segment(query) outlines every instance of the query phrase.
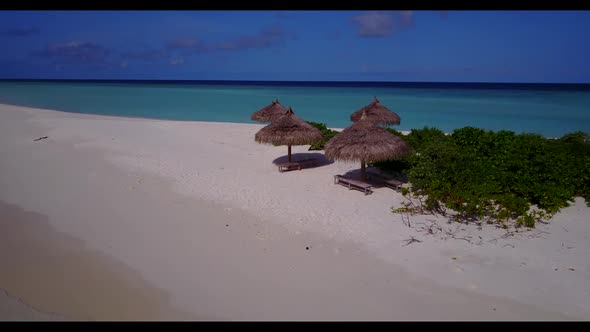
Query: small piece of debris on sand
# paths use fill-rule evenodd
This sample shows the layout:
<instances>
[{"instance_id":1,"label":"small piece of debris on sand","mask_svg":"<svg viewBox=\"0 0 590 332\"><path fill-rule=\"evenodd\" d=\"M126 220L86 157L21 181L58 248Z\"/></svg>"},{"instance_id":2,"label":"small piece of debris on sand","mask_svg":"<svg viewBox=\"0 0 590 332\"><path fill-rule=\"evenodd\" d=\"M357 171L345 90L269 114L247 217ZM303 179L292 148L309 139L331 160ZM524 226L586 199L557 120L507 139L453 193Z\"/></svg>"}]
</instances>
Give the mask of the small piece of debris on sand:
<instances>
[{"instance_id":1,"label":"small piece of debris on sand","mask_svg":"<svg viewBox=\"0 0 590 332\"><path fill-rule=\"evenodd\" d=\"M49 136L46 136L42 137L39 138L33 140L35 141L38 141L43 139L47 139L48 137Z\"/></svg>"}]
</instances>

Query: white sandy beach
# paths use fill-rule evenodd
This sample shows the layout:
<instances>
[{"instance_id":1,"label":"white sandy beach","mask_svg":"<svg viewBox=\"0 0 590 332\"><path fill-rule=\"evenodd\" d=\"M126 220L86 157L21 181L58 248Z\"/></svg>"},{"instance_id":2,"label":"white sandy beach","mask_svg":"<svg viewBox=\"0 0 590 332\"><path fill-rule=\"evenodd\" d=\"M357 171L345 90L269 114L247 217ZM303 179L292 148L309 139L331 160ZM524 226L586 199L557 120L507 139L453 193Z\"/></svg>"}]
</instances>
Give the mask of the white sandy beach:
<instances>
[{"instance_id":1,"label":"white sandy beach","mask_svg":"<svg viewBox=\"0 0 590 332\"><path fill-rule=\"evenodd\" d=\"M389 188L377 188L371 196L333 184L333 175L357 169L360 165L337 162L298 171L279 173L272 160L286 156L287 148L256 144L254 135L263 125L223 123L166 121L76 114L0 104L0 320L468 320L588 320L590 312L590 210L581 199L535 230L510 236L493 227L460 226L456 238L443 239L407 227L389 208L399 206L404 197ZM412 216L411 224L432 222L456 230L457 225L447 225L441 216ZM314 154L321 158L323 151L307 151L308 146L293 147L295 159ZM410 235L421 241L405 246Z\"/></svg>"}]
</instances>

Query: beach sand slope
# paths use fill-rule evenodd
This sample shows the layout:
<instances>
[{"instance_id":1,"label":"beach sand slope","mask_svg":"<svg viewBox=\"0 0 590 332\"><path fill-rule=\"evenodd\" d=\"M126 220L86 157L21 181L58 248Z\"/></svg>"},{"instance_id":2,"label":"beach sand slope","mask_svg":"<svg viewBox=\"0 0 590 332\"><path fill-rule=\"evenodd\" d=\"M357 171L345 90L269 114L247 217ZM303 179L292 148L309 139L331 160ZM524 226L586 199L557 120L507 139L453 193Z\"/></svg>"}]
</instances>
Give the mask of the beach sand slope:
<instances>
[{"instance_id":1,"label":"beach sand slope","mask_svg":"<svg viewBox=\"0 0 590 332\"><path fill-rule=\"evenodd\" d=\"M404 197L388 188L377 188L370 197L333 184L333 175L357 169L358 165L325 161L323 166L280 174L272 161L285 159L286 147L255 144L253 135L262 125L148 120L75 114L0 104L0 289L0 319L151 320L584 320L590 316L588 208L580 200L530 236L500 238L503 233L494 229L475 230L466 226L462 233L485 237L485 244L478 245L460 240L431 238L404 225L389 209L400 204ZM322 157L321 151L308 152L306 146L293 148L295 158ZM435 221L446 227L444 219L433 216L415 216L413 223ZM419 237L423 242L404 245L409 236Z\"/></svg>"}]
</instances>

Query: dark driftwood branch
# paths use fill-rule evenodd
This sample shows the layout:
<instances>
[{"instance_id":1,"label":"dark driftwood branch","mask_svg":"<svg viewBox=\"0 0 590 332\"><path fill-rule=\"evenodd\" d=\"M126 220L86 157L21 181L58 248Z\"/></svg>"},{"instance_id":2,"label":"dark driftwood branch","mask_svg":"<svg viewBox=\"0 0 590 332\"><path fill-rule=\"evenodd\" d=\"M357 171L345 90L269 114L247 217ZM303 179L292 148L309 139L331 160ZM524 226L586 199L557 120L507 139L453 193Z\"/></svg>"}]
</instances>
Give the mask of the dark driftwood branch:
<instances>
[{"instance_id":1,"label":"dark driftwood branch","mask_svg":"<svg viewBox=\"0 0 590 332\"><path fill-rule=\"evenodd\" d=\"M407 242L406 243L406 244L401 246L406 246L411 244L415 242L418 242L419 243L423 241L417 239L412 236L410 236L410 239L402 240Z\"/></svg>"},{"instance_id":2,"label":"dark driftwood branch","mask_svg":"<svg viewBox=\"0 0 590 332\"><path fill-rule=\"evenodd\" d=\"M35 141L38 141L43 139L47 139L48 137L49 136L46 136L42 137L39 138L33 140Z\"/></svg>"}]
</instances>

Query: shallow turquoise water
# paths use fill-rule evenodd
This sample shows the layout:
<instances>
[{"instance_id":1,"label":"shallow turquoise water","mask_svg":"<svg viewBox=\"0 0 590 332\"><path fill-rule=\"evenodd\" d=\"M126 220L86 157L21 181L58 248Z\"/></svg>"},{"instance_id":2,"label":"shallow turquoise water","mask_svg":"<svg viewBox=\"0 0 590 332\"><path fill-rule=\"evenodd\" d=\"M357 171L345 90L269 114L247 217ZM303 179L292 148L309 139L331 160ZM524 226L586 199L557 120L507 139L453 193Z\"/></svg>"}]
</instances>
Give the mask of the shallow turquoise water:
<instances>
[{"instance_id":1,"label":"shallow turquoise water","mask_svg":"<svg viewBox=\"0 0 590 332\"><path fill-rule=\"evenodd\" d=\"M401 125L395 129L407 130L429 126L449 132L456 128L471 126L495 130L505 129L517 132L533 132L552 137L557 137L569 132L580 130L590 133L590 91L544 90L474 89L374 87L288 86L217 85L185 84L97 83L0 82L0 103L13 104L81 113L167 119L251 123L250 115L276 98L285 106L292 106L295 113L306 120L326 123L329 127L345 127L351 124L349 116L377 96L383 104L401 116Z\"/></svg>"}]
</instances>

